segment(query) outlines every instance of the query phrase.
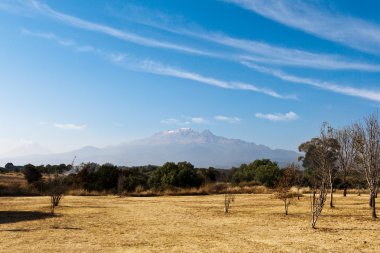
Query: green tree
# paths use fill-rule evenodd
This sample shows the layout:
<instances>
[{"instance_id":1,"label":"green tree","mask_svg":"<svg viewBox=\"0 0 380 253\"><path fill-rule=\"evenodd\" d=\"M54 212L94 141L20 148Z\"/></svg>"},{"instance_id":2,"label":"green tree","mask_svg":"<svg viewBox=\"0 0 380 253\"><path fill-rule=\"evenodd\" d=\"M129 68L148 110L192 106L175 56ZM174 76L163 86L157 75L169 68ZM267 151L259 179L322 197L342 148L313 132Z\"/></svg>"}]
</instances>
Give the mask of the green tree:
<instances>
[{"instance_id":1,"label":"green tree","mask_svg":"<svg viewBox=\"0 0 380 253\"><path fill-rule=\"evenodd\" d=\"M5 165L5 169L8 171L10 171L14 170L15 166L14 167L13 163L8 163Z\"/></svg>"},{"instance_id":2,"label":"green tree","mask_svg":"<svg viewBox=\"0 0 380 253\"><path fill-rule=\"evenodd\" d=\"M28 164L24 166L23 171L24 176L28 183L29 184L35 183L36 182L42 179L42 175L38 169L33 165L32 164Z\"/></svg>"},{"instance_id":3,"label":"green tree","mask_svg":"<svg viewBox=\"0 0 380 253\"><path fill-rule=\"evenodd\" d=\"M278 164L269 160L265 159L266 160L258 160L259 162L255 165L259 165L255 168L255 180L268 187L273 187L276 185L278 178L280 174L280 170Z\"/></svg>"},{"instance_id":4,"label":"green tree","mask_svg":"<svg viewBox=\"0 0 380 253\"><path fill-rule=\"evenodd\" d=\"M149 186L155 189L161 190L172 187L199 187L202 183L202 178L197 172L192 164L187 162L180 162L176 164L172 162L167 162L162 166L153 171L150 176L148 182Z\"/></svg>"},{"instance_id":5,"label":"green tree","mask_svg":"<svg viewBox=\"0 0 380 253\"><path fill-rule=\"evenodd\" d=\"M101 165L99 169L95 172L96 184L97 191L98 190L116 190L118 181L119 173L118 167L114 165L109 163L108 163Z\"/></svg>"}]
</instances>

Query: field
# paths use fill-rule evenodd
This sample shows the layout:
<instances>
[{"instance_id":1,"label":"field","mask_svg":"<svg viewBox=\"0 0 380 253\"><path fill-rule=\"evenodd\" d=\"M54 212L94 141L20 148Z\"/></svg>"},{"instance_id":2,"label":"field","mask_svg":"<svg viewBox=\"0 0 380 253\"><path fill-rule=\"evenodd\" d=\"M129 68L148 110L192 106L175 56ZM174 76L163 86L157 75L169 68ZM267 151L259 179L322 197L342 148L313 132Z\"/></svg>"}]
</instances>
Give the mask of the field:
<instances>
[{"instance_id":1,"label":"field","mask_svg":"<svg viewBox=\"0 0 380 253\"><path fill-rule=\"evenodd\" d=\"M113 196L87 197L68 196L63 199L54 217L49 215L49 201L47 197L0 197L0 251L5 252L143 252L151 251L162 252L380 252L379 234L380 222L371 220L366 196L336 197L336 208L332 209L326 207L317 225L319 229L311 230L310 223L308 197L304 197L299 201L295 200L289 209L289 216L284 215L282 202L273 198L268 194L255 195L237 195L228 215L223 214L223 195L199 196L175 196L134 198L130 197L122 198Z\"/></svg>"}]
</instances>

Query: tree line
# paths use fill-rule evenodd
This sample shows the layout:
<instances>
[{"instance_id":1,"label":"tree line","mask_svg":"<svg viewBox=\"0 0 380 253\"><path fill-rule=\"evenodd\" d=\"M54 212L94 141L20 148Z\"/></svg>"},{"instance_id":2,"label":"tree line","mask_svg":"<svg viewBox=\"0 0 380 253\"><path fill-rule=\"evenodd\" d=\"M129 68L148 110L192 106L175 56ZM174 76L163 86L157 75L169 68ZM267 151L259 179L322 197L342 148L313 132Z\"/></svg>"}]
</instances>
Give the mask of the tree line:
<instances>
[{"instance_id":1,"label":"tree line","mask_svg":"<svg viewBox=\"0 0 380 253\"><path fill-rule=\"evenodd\" d=\"M369 190L369 204L372 218L376 220L376 201L380 176L380 127L377 114L372 114L361 121L339 128L334 128L327 123L322 124L319 136L300 144L299 151L303 154L299 158L299 163L293 163L281 168L277 163L267 159L261 159L226 170L211 167L207 168L195 168L190 162L168 162L161 166L148 165L132 167L118 166L108 163L102 165L94 163L81 164L73 174L74 166L62 164L58 165L35 166L30 164L20 167L9 163L0 171L21 171L30 186L40 190L41 194L49 195L51 199L53 212L63 194L70 189L83 189L89 192L104 192L122 195L141 190L151 190L157 192L187 188L198 188L205 185L223 183L230 186L249 186L262 185L275 190L275 196L284 202L285 211L287 215L290 202L296 195L299 199L300 194L289 190L295 186L299 192L300 187L309 187L311 191L311 204L312 225L314 229L328 198L330 207L334 209L334 191L342 188L343 196L347 196L347 189L354 188L360 189L365 188ZM225 212L227 212L233 196L227 192L225 196Z\"/></svg>"},{"instance_id":2,"label":"tree line","mask_svg":"<svg viewBox=\"0 0 380 253\"><path fill-rule=\"evenodd\" d=\"M212 167L206 168L196 168L190 163L185 161L176 163L172 162L168 162L161 166L156 166L152 165L128 167L124 166L117 166L110 163L103 164L91 163L85 163L80 165L75 173L70 173L74 166L65 164L55 165L42 165L36 166L31 164L27 164L23 166L17 166L15 171L21 171L29 184L39 189L41 188L41 183L49 178L42 175L63 175L64 182L68 189L83 189L90 192L128 193L133 192L138 188L145 190L163 191L178 188L198 188L206 184L215 183L229 183L233 186L262 185L273 189L279 186L283 176L290 167L294 170L293 186L302 187L314 187L317 177L316 173L317 171L316 165L312 163L312 151L308 151L309 146L315 144L315 137L311 143L305 143L300 146L300 151L306 151L306 155L302 160L304 168L295 163L281 168L277 163L268 159L261 159L229 169L220 169ZM346 188L366 188L366 181L364 177L356 171L350 169L344 170L340 170L336 166L332 179L332 185L334 189L343 189L346 195ZM5 172L13 171L8 169Z\"/></svg>"}]
</instances>

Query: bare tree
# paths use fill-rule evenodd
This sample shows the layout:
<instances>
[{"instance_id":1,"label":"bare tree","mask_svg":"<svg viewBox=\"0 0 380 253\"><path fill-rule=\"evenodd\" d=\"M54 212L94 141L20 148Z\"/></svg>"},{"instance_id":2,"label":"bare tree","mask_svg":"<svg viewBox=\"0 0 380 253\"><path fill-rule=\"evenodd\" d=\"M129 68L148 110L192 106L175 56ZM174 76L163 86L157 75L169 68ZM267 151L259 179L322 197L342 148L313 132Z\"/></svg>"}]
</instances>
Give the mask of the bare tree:
<instances>
[{"instance_id":1,"label":"bare tree","mask_svg":"<svg viewBox=\"0 0 380 253\"><path fill-rule=\"evenodd\" d=\"M341 171L343 178L343 183L344 189L343 194L344 198L347 194L347 177L354 167L356 163L358 155L359 150L358 143L358 131L355 131L355 126L349 126L334 131L334 137L337 141L339 145L338 159L339 169Z\"/></svg>"},{"instance_id":2,"label":"bare tree","mask_svg":"<svg viewBox=\"0 0 380 253\"><path fill-rule=\"evenodd\" d=\"M370 205L372 209L372 218L375 219L377 218L375 200L378 187L380 172L380 128L377 114L374 114L364 119L364 125L357 125L356 129L357 129L359 135L358 142L360 148L359 150L361 166L358 166L358 169L365 175L368 185L370 192Z\"/></svg>"},{"instance_id":3,"label":"bare tree","mask_svg":"<svg viewBox=\"0 0 380 253\"><path fill-rule=\"evenodd\" d=\"M51 209L51 213L54 214L55 209L59 204L64 194L67 190L67 186L64 181L64 176L60 175L57 174L59 173L55 173L54 177L52 179L49 175L49 179L46 186L46 192L49 197L50 195Z\"/></svg>"},{"instance_id":4,"label":"bare tree","mask_svg":"<svg viewBox=\"0 0 380 253\"><path fill-rule=\"evenodd\" d=\"M68 186L65 181L65 176L61 174L61 176L57 170L55 170L52 178L50 171L48 173L48 182L47 182L45 187L46 193L50 197L51 207L51 213L54 214L55 210L55 209L59 204L64 194L67 190ZM75 156L70 165L71 168L74 168L74 161L75 163L76 156Z\"/></svg>"},{"instance_id":5,"label":"bare tree","mask_svg":"<svg viewBox=\"0 0 380 253\"><path fill-rule=\"evenodd\" d=\"M231 193L230 188L230 186L228 186L227 190L224 196L224 213L228 213L229 211L230 205L233 201L234 203L235 196Z\"/></svg>"},{"instance_id":6,"label":"bare tree","mask_svg":"<svg viewBox=\"0 0 380 253\"><path fill-rule=\"evenodd\" d=\"M319 188L314 187L311 198L311 204L312 224L312 228L315 229L317 221L322 212L327 196L327 186L326 177L324 177L321 182Z\"/></svg>"},{"instance_id":7,"label":"bare tree","mask_svg":"<svg viewBox=\"0 0 380 253\"><path fill-rule=\"evenodd\" d=\"M117 191L120 198L121 197L123 196L124 187L125 179L125 175L123 174L123 170L120 170L118 177L117 187Z\"/></svg>"},{"instance_id":8,"label":"bare tree","mask_svg":"<svg viewBox=\"0 0 380 253\"><path fill-rule=\"evenodd\" d=\"M314 138L311 140L300 145L299 150L305 152L305 156L302 158L304 167L313 169L314 173L313 174L314 180L312 188L311 204L312 224L312 228L316 228L316 223L323 209L326 200L328 187L330 186L331 199L330 206L333 206L333 184L334 171L336 168L336 163L339 146L334 138L332 138L332 130L326 122L322 126L319 138Z\"/></svg>"},{"instance_id":9,"label":"bare tree","mask_svg":"<svg viewBox=\"0 0 380 253\"><path fill-rule=\"evenodd\" d=\"M286 215L288 215L288 210L290 203L291 205L291 200L294 196L294 195L290 190L295 180L295 173L296 175L294 164L292 164L285 168L282 175L279 180L277 187L277 190L275 194L275 198L282 200L284 202L285 214Z\"/></svg>"}]
</instances>

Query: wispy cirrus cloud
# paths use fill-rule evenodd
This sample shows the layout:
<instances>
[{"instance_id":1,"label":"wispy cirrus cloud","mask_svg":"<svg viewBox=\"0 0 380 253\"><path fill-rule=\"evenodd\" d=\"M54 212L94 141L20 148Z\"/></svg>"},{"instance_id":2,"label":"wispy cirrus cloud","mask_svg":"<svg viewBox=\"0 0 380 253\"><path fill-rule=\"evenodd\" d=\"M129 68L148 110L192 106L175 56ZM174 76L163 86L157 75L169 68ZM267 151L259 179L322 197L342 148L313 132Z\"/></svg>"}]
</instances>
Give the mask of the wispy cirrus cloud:
<instances>
[{"instance_id":1,"label":"wispy cirrus cloud","mask_svg":"<svg viewBox=\"0 0 380 253\"><path fill-rule=\"evenodd\" d=\"M232 124L239 123L241 121L240 118L236 117L231 117L220 115L218 115L214 117L215 120L223 122L227 122Z\"/></svg>"},{"instance_id":2,"label":"wispy cirrus cloud","mask_svg":"<svg viewBox=\"0 0 380 253\"><path fill-rule=\"evenodd\" d=\"M302 50L282 47L272 45L262 42L236 38L231 37L222 33L206 31L200 28L193 29L177 26L171 26L164 23L160 23L157 18L150 18L153 14L144 8L141 12L148 12L149 15L144 14L142 18L135 15L128 15L133 17L133 22L141 23L183 36L189 36L209 41L241 51L228 54L220 52L213 52L209 49L201 49L188 46L183 43L176 43L160 40L119 29L109 26L92 22L70 15L55 10L46 5L33 0L30 5L37 11L63 23L77 28L100 33L119 39L140 45L151 47L161 48L209 57L238 62L241 60L250 60L259 63L273 64L285 66L293 66L319 69L342 70L352 70L374 72L380 72L380 65L357 61L337 55L310 52ZM170 19L164 14L155 14L166 20Z\"/></svg>"},{"instance_id":3,"label":"wispy cirrus cloud","mask_svg":"<svg viewBox=\"0 0 380 253\"><path fill-rule=\"evenodd\" d=\"M118 29L105 25L92 22L70 15L57 11L51 8L47 5L41 3L37 1L31 1L32 5L35 9L48 16L54 19L62 22L68 25L78 28L90 31L101 33L119 39L133 43L146 46L159 48L163 48L180 51L193 54L211 56L215 56L214 54L205 50L201 50L186 46L169 42L165 42L161 40L158 40L139 35L138 34Z\"/></svg>"},{"instance_id":4,"label":"wispy cirrus cloud","mask_svg":"<svg viewBox=\"0 0 380 253\"><path fill-rule=\"evenodd\" d=\"M270 89L256 86L254 85L241 82L233 81L226 81L204 76L200 74L179 69L169 66L165 66L159 63L152 61L145 61L138 67L145 71L161 75L170 76L179 78L191 80L217 87L225 89L240 90L250 91L264 94L272 97L284 99L294 99L297 98L293 95L282 95Z\"/></svg>"},{"instance_id":5,"label":"wispy cirrus cloud","mask_svg":"<svg viewBox=\"0 0 380 253\"><path fill-rule=\"evenodd\" d=\"M165 65L152 61L135 61L131 64L129 61L128 67L136 70L191 80L221 88L252 91L278 98L295 98L295 96L290 95L282 95L270 89L260 87L242 82L235 82L221 80L204 76L198 73L182 70L175 67ZM365 89L339 85L317 80L290 75L282 71L257 65L252 62L259 61L262 57L245 56L240 57L239 63L242 63L247 66L260 72L268 73L281 79L281 80L306 84L323 89L346 95L353 96L376 101L379 101L379 92ZM316 58L314 54L297 50L285 50L281 48L274 48L263 43L259 44L251 41L238 40L233 38L222 35L217 35L211 40L220 41L227 45L239 45L238 48L253 52L257 47L259 52L269 52L273 51L275 55L284 55L283 59L265 59L273 62L292 62L289 60L298 54L300 56L295 58L304 59L299 61L299 65L305 63L305 59L311 59ZM85 29L102 32L118 38L123 38L118 32L124 32L107 26L105 26L93 23L55 11L46 5L32 1L34 7L50 16L74 26ZM80 46L69 40L65 40L58 37L53 34L45 33L33 33L23 28L22 33L51 40L53 40L64 46L71 47L78 51L83 51L96 52L102 54L115 63L125 63L125 54L105 53L90 46ZM370 70L374 70L378 67L375 65L362 65L355 63L349 63L346 62L338 68L344 68L344 64L347 68L353 68ZM325 59L328 64L332 68L336 67L336 62L331 62L330 56L326 55ZM143 41L131 39L132 42L140 43L152 46L156 44L141 42ZM199 33L201 37L207 37L207 34ZM178 47L167 47L173 49L178 49ZM125 36L125 39L134 37ZM156 46L161 47L159 42Z\"/></svg>"},{"instance_id":6,"label":"wispy cirrus cloud","mask_svg":"<svg viewBox=\"0 0 380 253\"><path fill-rule=\"evenodd\" d=\"M267 18L296 29L309 33L318 37L339 43L346 46L370 53L380 54L380 25L366 21L365 20L332 12L315 5L311 5L310 2L298 1L254 0L256 1L244 0L225 0L225 2L233 3L244 8L252 11Z\"/></svg>"},{"instance_id":7,"label":"wispy cirrus cloud","mask_svg":"<svg viewBox=\"0 0 380 253\"><path fill-rule=\"evenodd\" d=\"M269 114L257 113L255 114L256 118L265 119L272 121L293 121L298 119L300 117L294 112L290 111L290 112L284 114L280 113L267 113Z\"/></svg>"},{"instance_id":8,"label":"wispy cirrus cloud","mask_svg":"<svg viewBox=\"0 0 380 253\"><path fill-rule=\"evenodd\" d=\"M68 130L82 130L86 128L86 125L78 125L70 123L56 123L55 122L54 127L61 129Z\"/></svg>"},{"instance_id":9,"label":"wispy cirrus cloud","mask_svg":"<svg viewBox=\"0 0 380 253\"><path fill-rule=\"evenodd\" d=\"M260 66L246 62L242 62L247 66L257 71L271 75L284 81L301 84L305 84L311 86L330 91L344 95L380 102L380 90L373 90L362 88L358 88L349 86L339 85L334 83L308 78L298 76L289 74L281 70L274 69Z\"/></svg>"},{"instance_id":10,"label":"wispy cirrus cloud","mask_svg":"<svg viewBox=\"0 0 380 253\"><path fill-rule=\"evenodd\" d=\"M88 52L103 53L102 50L93 47L88 45L83 46L79 45L74 41L69 39L65 39L60 37L53 33L39 32L32 31L21 26L20 30L21 34L30 36L44 39L53 41L57 43L62 46L71 48L79 52Z\"/></svg>"},{"instance_id":11,"label":"wispy cirrus cloud","mask_svg":"<svg viewBox=\"0 0 380 253\"><path fill-rule=\"evenodd\" d=\"M173 17L161 12L152 11L148 9L131 5L125 7L129 15L121 15L114 11L114 15L132 22L142 24L179 35L205 40L237 50L234 54L226 55L222 55L214 53L213 55L223 59L233 61L248 60L259 63L271 64L285 66L293 66L307 68L335 70L351 70L373 72L380 72L380 65L358 61L337 55L322 53L317 53L298 49L282 47L258 41L232 37L222 33L213 31L207 31L197 25L192 25L184 24L183 20Z\"/></svg>"},{"instance_id":12,"label":"wispy cirrus cloud","mask_svg":"<svg viewBox=\"0 0 380 253\"><path fill-rule=\"evenodd\" d=\"M190 80L224 89L239 90L249 91L264 94L275 98L284 99L295 99L296 95L282 95L268 88L263 87L259 87L255 85L249 84L239 81L227 81L205 76L201 74L184 70L174 67L166 65L150 60L140 60L126 54L120 53L110 52L88 45L82 46L71 40L62 38L53 33L35 32L21 27L21 32L22 34L49 40L53 41L64 47L69 47L79 52L92 53L98 54L114 63L118 64L128 69L144 72Z\"/></svg>"}]
</instances>

